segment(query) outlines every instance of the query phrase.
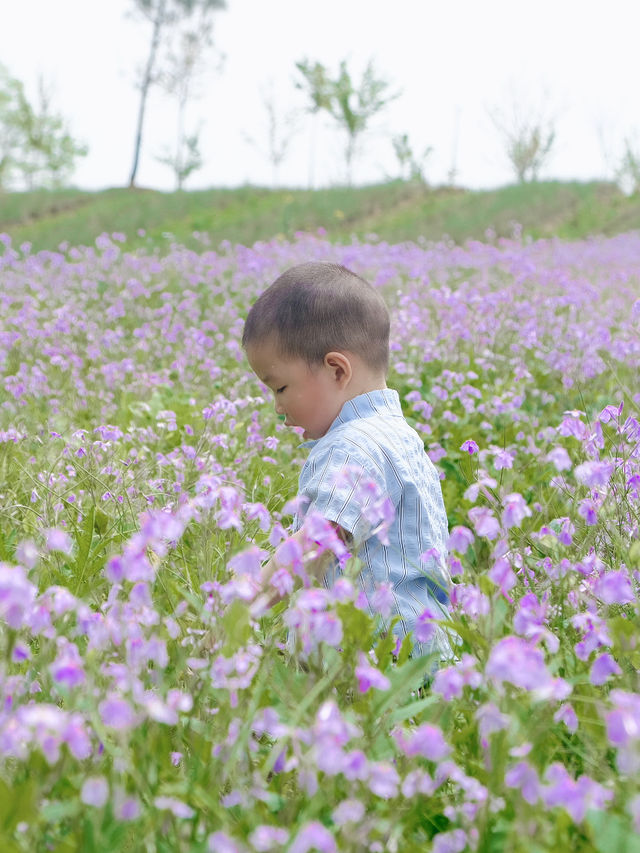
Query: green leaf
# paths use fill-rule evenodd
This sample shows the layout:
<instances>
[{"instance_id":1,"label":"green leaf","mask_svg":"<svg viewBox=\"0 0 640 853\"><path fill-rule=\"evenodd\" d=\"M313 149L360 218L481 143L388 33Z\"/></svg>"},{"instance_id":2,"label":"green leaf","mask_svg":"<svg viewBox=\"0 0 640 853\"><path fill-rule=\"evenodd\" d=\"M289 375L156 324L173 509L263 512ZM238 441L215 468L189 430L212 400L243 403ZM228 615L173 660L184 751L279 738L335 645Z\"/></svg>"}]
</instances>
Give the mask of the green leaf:
<instances>
[{"instance_id":1,"label":"green leaf","mask_svg":"<svg viewBox=\"0 0 640 853\"><path fill-rule=\"evenodd\" d=\"M441 697L436 695L431 694L422 699L418 700L398 709L390 714L389 720L392 725L414 717L418 717L423 710L441 702Z\"/></svg>"},{"instance_id":2,"label":"green leaf","mask_svg":"<svg viewBox=\"0 0 640 853\"><path fill-rule=\"evenodd\" d=\"M34 817L37 811L35 804L36 784L33 779L28 779L21 783L10 786L4 781L0 779L0 823L5 830L12 831L19 822L23 821L30 822ZM4 845L0 849L5 850Z\"/></svg>"},{"instance_id":3,"label":"green leaf","mask_svg":"<svg viewBox=\"0 0 640 853\"><path fill-rule=\"evenodd\" d=\"M352 603L337 604L336 610L337 614L341 621L343 629L343 643L346 648L354 646L358 649L366 648L370 648L372 641L375 627L374 622L370 616L364 611L358 608Z\"/></svg>"},{"instance_id":4,"label":"green leaf","mask_svg":"<svg viewBox=\"0 0 640 853\"><path fill-rule=\"evenodd\" d=\"M227 609L221 621L226 635L226 641L222 651L225 656L229 656L246 644L251 634L250 620L248 606L237 598Z\"/></svg>"},{"instance_id":5,"label":"green leaf","mask_svg":"<svg viewBox=\"0 0 640 853\"><path fill-rule=\"evenodd\" d=\"M78 577L77 590L81 586L93 537L95 520L95 505L92 505L89 511L86 515L80 529L80 534L77 542L78 546L78 551L73 571L74 575Z\"/></svg>"},{"instance_id":6,"label":"green leaf","mask_svg":"<svg viewBox=\"0 0 640 853\"><path fill-rule=\"evenodd\" d=\"M640 838L631 827L629 819L624 819L618 815L602 811L590 810L587 815L586 822L591 829L594 843L598 853L640 853Z\"/></svg>"},{"instance_id":7,"label":"green leaf","mask_svg":"<svg viewBox=\"0 0 640 853\"><path fill-rule=\"evenodd\" d=\"M409 660L401 666L397 667L395 671L387 672L391 685L389 689L382 694L379 701L372 705L373 716L381 716L395 705L401 705L411 693L421 687L430 671L430 656L421 656Z\"/></svg>"}]
</instances>

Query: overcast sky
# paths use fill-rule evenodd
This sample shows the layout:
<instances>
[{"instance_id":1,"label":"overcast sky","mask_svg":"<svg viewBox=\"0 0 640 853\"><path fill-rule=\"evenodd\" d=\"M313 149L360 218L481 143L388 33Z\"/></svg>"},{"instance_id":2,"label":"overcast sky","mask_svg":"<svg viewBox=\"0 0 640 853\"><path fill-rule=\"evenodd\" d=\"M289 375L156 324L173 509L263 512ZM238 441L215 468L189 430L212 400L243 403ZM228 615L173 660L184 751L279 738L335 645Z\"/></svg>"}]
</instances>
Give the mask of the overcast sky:
<instances>
[{"instance_id":1,"label":"overcast sky","mask_svg":"<svg viewBox=\"0 0 640 853\"><path fill-rule=\"evenodd\" d=\"M341 58L359 75L369 58L400 95L376 122L363 144L353 172L357 183L377 181L399 174L390 137L406 132L415 151L433 147L425 172L433 183L443 183L454 166L459 185L490 188L513 180L489 111L510 109L514 96L528 111L556 117L557 142L544 177L585 179L611 176L623 137L634 134L640 142L639 54L640 0L292 0L227 0L227 10L215 14L215 44L227 56L221 71L212 71L203 82L201 98L193 102L186 120L193 128L201 122L201 148L207 164L186 185L194 188L271 182L272 170L260 148L266 146L266 116L262 93L272 85L279 114L304 105L304 96L293 87L294 62L306 57L336 71ZM53 89L55 106L68 117L74 135L89 144L89 155L78 164L73 183L88 189L125 185L131 167L138 96L133 80L148 51L150 25L132 15L134 0L0 0L0 61L35 94L39 73ZM154 159L175 142L175 105L157 92L150 97L138 183L145 186L168 190L174 185L171 171ZM344 181L342 138L324 118L317 130L313 174L317 185ZM292 186L309 185L311 154L310 120L302 118L280 173L280 182Z\"/></svg>"}]
</instances>

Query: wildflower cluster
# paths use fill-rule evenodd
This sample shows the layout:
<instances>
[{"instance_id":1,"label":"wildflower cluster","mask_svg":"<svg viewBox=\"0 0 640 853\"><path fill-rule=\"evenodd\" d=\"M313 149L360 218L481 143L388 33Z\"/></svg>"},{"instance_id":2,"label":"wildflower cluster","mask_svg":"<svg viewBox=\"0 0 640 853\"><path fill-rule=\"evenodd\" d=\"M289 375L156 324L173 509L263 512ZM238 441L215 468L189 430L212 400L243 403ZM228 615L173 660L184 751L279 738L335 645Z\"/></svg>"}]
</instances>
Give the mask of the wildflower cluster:
<instances>
[{"instance_id":1,"label":"wildflower cluster","mask_svg":"<svg viewBox=\"0 0 640 853\"><path fill-rule=\"evenodd\" d=\"M631 234L607 240L480 244L331 244L316 236L196 253L175 245L167 255L128 252L122 235L102 235L94 245L33 254L3 235L0 272L0 849L93 850L328 851L632 849L640 829L640 388L640 236ZM451 528L446 558L453 581L449 619L424 611L415 628L419 642L446 631L455 652L442 663L410 656L411 642L397 642L385 584L363 601L356 558L321 518L307 519L309 546L332 555L337 579L328 589L309 583L298 542L288 535L298 472L305 456L298 437L276 420L265 388L251 375L239 344L246 305L285 267L309 259L337 260L380 287L393 312L391 384L440 473ZM355 472L345 471L367 507L367 522L383 543L393 507ZM267 611L257 581L263 559L275 552L279 567L270 582L284 600Z\"/></svg>"}]
</instances>

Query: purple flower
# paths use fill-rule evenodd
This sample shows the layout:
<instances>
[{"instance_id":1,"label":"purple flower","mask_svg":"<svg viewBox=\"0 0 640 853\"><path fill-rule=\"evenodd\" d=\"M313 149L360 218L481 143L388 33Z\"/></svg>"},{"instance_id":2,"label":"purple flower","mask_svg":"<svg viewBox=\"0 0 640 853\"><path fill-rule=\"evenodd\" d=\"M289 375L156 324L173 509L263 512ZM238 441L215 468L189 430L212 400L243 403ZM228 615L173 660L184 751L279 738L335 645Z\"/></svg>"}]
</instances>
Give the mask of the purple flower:
<instances>
[{"instance_id":1,"label":"purple flower","mask_svg":"<svg viewBox=\"0 0 640 853\"><path fill-rule=\"evenodd\" d=\"M161 810L169 810L176 818L185 819L191 818L195 815L195 811L183 801L173 797L167 796L159 796L154 799L154 806Z\"/></svg>"},{"instance_id":2,"label":"purple flower","mask_svg":"<svg viewBox=\"0 0 640 853\"><path fill-rule=\"evenodd\" d=\"M623 604L635 602L635 598L628 575L622 570L602 573L595 583L593 590L595 595L607 604Z\"/></svg>"},{"instance_id":3,"label":"purple flower","mask_svg":"<svg viewBox=\"0 0 640 853\"><path fill-rule=\"evenodd\" d=\"M469 584L454 584L451 590L451 603L454 608L458 608L471 619L476 619L481 616L488 615L490 608L490 602L488 597L476 586Z\"/></svg>"},{"instance_id":4,"label":"purple flower","mask_svg":"<svg viewBox=\"0 0 640 853\"><path fill-rule=\"evenodd\" d=\"M580 482L592 488L606 486L612 475L614 468L613 463L606 461L588 461L576 467L575 472L576 479Z\"/></svg>"},{"instance_id":5,"label":"purple flower","mask_svg":"<svg viewBox=\"0 0 640 853\"><path fill-rule=\"evenodd\" d=\"M469 547L474 542L474 534L470 529L464 526L455 526L450 533L447 545L448 549L456 551L462 554L466 553Z\"/></svg>"},{"instance_id":6,"label":"purple flower","mask_svg":"<svg viewBox=\"0 0 640 853\"><path fill-rule=\"evenodd\" d=\"M372 597L372 606L375 611L381 614L383 618L388 618L393 608L394 600L393 585L387 582L383 582L376 585L375 591Z\"/></svg>"},{"instance_id":7,"label":"purple flower","mask_svg":"<svg viewBox=\"0 0 640 853\"><path fill-rule=\"evenodd\" d=\"M15 662L22 662L31 658L31 653L29 647L18 641L16 641L13 648L12 653L12 660Z\"/></svg>"},{"instance_id":8,"label":"purple flower","mask_svg":"<svg viewBox=\"0 0 640 853\"><path fill-rule=\"evenodd\" d=\"M267 555L266 551L255 546L252 547L232 557L227 564L230 571L239 574L248 574L256 577L260 574L262 562Z\"/></svg>"},{"instance_id":9,"label":"purple flower","mask_svg":"<svg viewBox=\"0 0 640 853\"><path fill-rule=\"evenodd\" d=\"M342 774L349 780L366 780L368 773L369 763L366 756L362 750L351 750L345 754L342 766Z\"/></svg>"},{"instance_id":10,"label":"purple flower","mask_svg":"<svg viewBox=\"0 0 640 853\"><path fill-rule=\"evenodd\" d=\"M450 831L437 834L433 839L432 848L432 853L462 853L467 847L467 835L464 830L459 828Z\"/></svg>"},{"instance_id":11,"label":"purple flower","mask_svg":"<svg viewBox=\"0 0 640 853\"><path fill-rule=\"evenodd\" d=\"M608 423L613 420L617 421L621 415L624 407L624 403L622 400L619 405L620 406L608 405L602 410L598 416L598 419L603 423Z\"/></svg>"},{"instance_id":12,"label":"purple flower","mask_svg":"<svg viewBox=\"0 0 640 853\"><path fill-rule=\"evenodd\" d=\"M578 719L574 709L570 703L563 703L555 713L553 718L555 722L564 722L570 732L575 733L578 728Z\"/></svg>"},{"instance_id":13,"label":"purple flower","mask_svg":"<svg viewBox=\"0 0 640 853\"><path fill-rule=\"evenodd\" d=\"M432 686L432 692L441 694L446 702L462 694L464 686L470 686L475 689L482 683L482 675L476 670L477 660L472 655L465 653L459 661L453 666L438 670L434 678Z\"/></svg>"},{"instance_id":14,"label":"purple flower","mask_svg":"<svg viewBox=\"0 0 640 853\"><path fill-rule=\"evenodd\" d=\"M605 716L608 740L615 746L620 747L626 747L633 741L640 740L640 695L616 689L610 692L610 699L614 707Z\"/></svg>"},{"instance_id":15,"label":"purple flower","mask_svg":"<svg viewBox=\"0 0 640 853\"><path fill-rule=\"evenodd\" d=\"M291 593L294 588L294 579L290 572L285 567L280 567L274 572L269 580L270 585L277 591L279 595L283 597Z\"/></svg>"},{"instance_id":16,"label":"purple flower","mask_svg":"<svg viewBox=\"0 0 640 853\"><path fill-rule=\"evenodd\" d=\"M369 664L367 658L363 652L359 652L358 660L358 664L355 669L355 674L358 681L358 685L360 693L365 693L372 687L381 690L388 690L390 686L390 680L376 668Z\"/></svg>"},{"instance_id":17,"label":"purple flower","mask_svg":"<svg viewBox=\"0 0 640 853\"><path fill-rule=\"evenodd\" d=\"M109 794L109 789L107 781L102 775L97 777L90 777L85 780L81 789L80 798L84 804L100 808L106 804Z\"/></svg>"},{"instance_id":18,"label":"purple flower","mask_svg":"<svg viewBox=\"0 0 640 853\"><path fill-rule=\"evenodd\" d=\"M413 770L408 773L402 784L401 790L403 797L408 798L412 797L419 793L430 797L434 792L436 788L436 783L429 774L421 770Z\"/></svg>"},{"instance_id":19,"label":"purple flower","mask_svg":"<svg viewBox=\"0 0 640 853\"><path fill-rule=\"evenodd\" d=\"M374 794L382 799L389 799L397 796L398 787L400 780L398 773L392 765L387 762L380 762L369 763L369 775L368 784L369 788Z\"/></svg>"},{"instance_id":20,"label":"purple flower","mask_svg":"<svg viewBox=\"0 0 640 853\"><path fill-rule=\"evenodd\" d=\"M249 842L254 850L263 853L276 849L282 849L288 840L289 834L285 828L262 824L256 827L249 837Z\"/></svg>"},{"instance_id":21,"label":"purple flower","mask_svg":"<svg viewBox=\"0 0 640 853\"><path fill-rule=\"evenodd\" d=\"M72 542L70 537L65 531L55 528L51 528L44 531L46 539L46 547L48 551L58 551L63 553L67 556L71 554L72 548Z\"/></svg>"},{"instance_id":22,"label":"purple flower","mask_svg":"<svg viewBox=\"0 0 640 853\"><path fill-rule=\"evenodd\" d=\"M578 514L585 520L586 524L592 526L597 524L598 519L596 507L594 503L591 499L583 499L578 506Z\"/></svg>"},{"instance_id":23,"label":"purple flower","mask_svg":"<svg viewBox=\"0 0 640 853\"><path fill-rule=\"evenodd\" d=\"M527 505L521 494L517 493L513 493L504 497L503 506L502 520L506 529L515 526L520 526L524 518L532 515L531 509Z\"/></svg>"},{"instance_id":24,"label":"purple flower","mask_svg":"<svg viewBox=\"0 0 640 853\"><path fill-rule=\"evenodd\" d=\"M66 642L62 647L57 657L49 668L53 678L57 682L65 685L70 688L76 687L84 683L85 679L85 674L82 665L82 660L75 644Z\"/></svg>"},{"instance_id":25,"label":"purple flower","mask_svg":"<svg viewBox=\"0 0 640 853\"><path fill-rule=\"evenodd\" d=\"M485 670L487 676L499 682L506 681L516 686L529 690L543 687L549 683L550 675L546 667L542 651L535 646L516 636L508 636L503 638L492 648Z\"/></svg>"},{"instance_id":26,"label":"purple flower","mask_svg":"<svg viewBox=\"0 0 640 853\"><path fill-rule=\"evenodd\" d=\"M114 813L117 819L123 821L128 821L135 820L140 816L141 810L139 800L134 796L127 796L126 792L121 787L114 792Z\"/></svg>"},{"instance_id":27,"label":"purple flower","mask_svg":"<svg viewBox=\"0 0 640 853\"><path fill-rule=\"evenodd\" d=\"M479 451L478 444L474 440L468 439L463 442L460 448L463 452L467 452L471 455Z\"/></svg>"},{"instance_id":28,"label":"purple flower","mask_svg":"<svg viewBox=\"0 0 640 853\"><path fill-rule=\"evenodd\" d=\"M505 449L499 449L494 452L494 466L496 470L511 469L515 458L515 453L512 452Z\"/></svg>"},{"instance_id":29,"label":"purple flower","mask_svg":"<svg viewBox=\"0 0 640 853\"><path fill-rule=\"evenodd\" d=\"M450 754L451 748L446 742L440 728L428 723L424 723L408 734L402 729L397 729L392 733L398 746L406 755L411 756L419 755L437 763Z\"/></svg>"},{"instance_id":30,"label":"purple flower","mask_svg":"<svg viewBox=\"0 0 640 853\"><path fill-rule=\"evenodd\" d=\"M226 833L218 831L209 835L207 839L207 844L209 853L243 853L245 848L240 845Z\"/></svg>"},{"instance_id":31,"label":"purple flower","mask_svg":"<svg viewBox=\"0 0 640 853\"><path fill-rule=\"evenodd\" d=\"M598 686L603 684L608 680L610 676L621 674L621 669L615 660L608 653L603 653L593 662L590 673L590 680L592 684Z\"/></svg>"},{"instance_id":32,"label":"purple flower","mask_svg":"<svg viewBox=\"0 0 640 853\"><path fill-rule=\"evenodd\" d=\"M33 569L39 559L39 553L35 544L32 540L23 540L18 545L16 549L16 557L19 563L29 569Z\"/></svg>"},{"instance_id":33,"label":"purple flower","mask_svg":"<svg viewBox=\"0 0 640 853\"><path fill-rule=\"evenodd\" d=\"M332 812L332 819L337 826L342 826L347 823L358 823L363 819L366 810L364 805L360 800L352 799L343 800Z\"/></svg>"},{"instance_id":34,"label":"purple flower","mask_svg":"<svg viewBox=\"0 0 640 853\"><path fill-rule=\"evenodd\" d=\"M478 723L478 728L481 738L486 741L487 736L495 732L502 730L508 727L511 721L509 716L501 712L495 704L488 702L478 708L476 712L476 719Z\"/></svg>"},{"instance_id":35,"label":"purple flower","mask_svg":"<svg viewBox=\"0 0 640 853\"><path fill-rule=\"evenodd\" d=\"M468 513L470 519L478 536L485 537L491 540L496 538L500 531L500 526L498 521L488 507L482 506L471 507Z\"/></svg>"},{"instance_id":36,"label":"purple flower","mask_svg":"<svg viewBox=\"0 0 640 853\"><path fill-rule=\"evenodd\" d=\"M109 727L118 730L122 730L130 728L135 725L136 717L133 710L128 702L114 693L109 695L105 700L100 703L99 710L103 723Z\"/></svg>"},{"instance_id":37,"label":"purple flower","mask_svg":"<svg viewBox=\"0 0 640 853\"><path fill-rule=\"evenodd\" d=\"M546 456L546 460L553 463L557 471L569 470L572 465L571 460L566 449L560 446L557 446L550 451Z\"/></svg>"},{"instance_id":38,"label":"purple flower","mask_svg":"<svg viewBox=\"0 0 640 853\"><path fill-rule=\"evenodd\" d=\"M29 616L35 602L37 591L36 587L27 579L24 569L20 566L14 567L0 561L0 615L11 628L18 629L29 622Z\"/></svg>"},{"instance_id":39,"label":"purple flower","mask_svg":"<svg viewBox=\"0 0 640 853\"><path fill-rule=\"evenodd\" d=\"M414 636L418 643L427 643L432 639L436 632L436 624L437 620L441 619L442 615L434 612L427 607L416 619L414 627Z\"/></svg>"},{"instance_id":40,"label":"purple flower","mask_svg":"<svg viewBox=\"0 0 640 853\"><path fill-rule=\"evenodd\" d=\"M308 823L300 830L289 848L288 853L307 853L312 850L317 850L321 853L336 853L337 849L335 840L330 832L318 821L313 821Z\"/></svg>"},{"instance_id":41,"label":"purple flower","mask_svg":"<svg viewBox=\"0 0 640 853\"><path fill-rule=\"evenodd\" d=\"M275 557L278 564L282 566L290 566L294 572L303 568L303 550L301 545L296 539L290 538L279 545L276 551Z\"/></svg>"},{"instance_id":42,"label":"purple flower","mask_svg":"<svg viewBox=\"0 0 640 853\"><path fill-rule=\"evenodd\" d=\"M505 775L505 784L511 788L517 788L521 791L523 799L533 806L538 800L541 793L541 788L537 773L533 767L526 761L522 761L509 770Z\"/></svg>"},{"instance_id":43,"label":"purple flower","mask_svg":"<svg viewBox=\"0 0 640 853\"><path fill-rule=\"evenodd\" d=\"M575 781L570 777L565 767L556 761L546 769L545 778L548 783L543 790L543 799L548 807L563 806L575 822L582 822L589 808L603 809L613 797L613 791L604 788L586 775L582 775Z\"/></svg>"},{"instance_id":44,"label":"purple flower","mask_svg":"<svg viewBox=\"0 0 640 853\"><path fill-rule=\"evenodd\" d=\"M508 592L516 585L516 576L512 570L509 560L504 557L499 557L491 568L488 573L489 578L499 587L503 596L507 597Z\"/></svg>"}]
</instances>

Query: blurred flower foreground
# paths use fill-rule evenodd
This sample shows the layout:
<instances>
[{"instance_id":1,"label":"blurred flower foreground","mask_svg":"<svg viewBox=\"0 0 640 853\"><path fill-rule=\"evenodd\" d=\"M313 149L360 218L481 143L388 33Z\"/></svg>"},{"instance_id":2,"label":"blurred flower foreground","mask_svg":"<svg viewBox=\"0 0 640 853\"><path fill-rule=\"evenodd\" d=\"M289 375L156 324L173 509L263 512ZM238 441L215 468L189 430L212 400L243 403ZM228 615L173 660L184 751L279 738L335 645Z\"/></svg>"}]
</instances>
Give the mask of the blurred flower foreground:
<instances>
[{"instance_id":1,"label":"blurred flower foreground","mask_svg":"<svg viewBox=\"0 0 640 853\"><path fill-rule=\"evenodd\" d=\"M9 851L447 851L637 850L640 827L640 572L640 233L604 240L390 245L376 241L332 246L321 234L246 246L128 250L123 234L102 235L93 246L38 253L0 238L0 292L0 850ZM331 590L310 587L286 533L300 464L299 436L279 424L266 391L249 372L239 342L247 306L286 266L309 259L338 260L381 289L393 312L391 384L441 474L451 533L447 558L454 581L450 619L437 625L427 611L419 621L420 640L446 629L457 653L424 688L431 660L410 658L388 623L390 590L375 591L379 620L369 617L359 592L356 561L341 557L345 571ZM255 575L264 556L275 548L283 567L275 581L292 597L265 614L255 597Z\"/></svg>"}]
</instances>

